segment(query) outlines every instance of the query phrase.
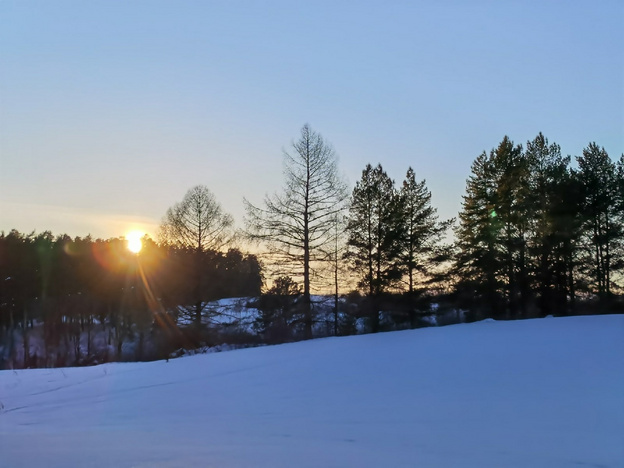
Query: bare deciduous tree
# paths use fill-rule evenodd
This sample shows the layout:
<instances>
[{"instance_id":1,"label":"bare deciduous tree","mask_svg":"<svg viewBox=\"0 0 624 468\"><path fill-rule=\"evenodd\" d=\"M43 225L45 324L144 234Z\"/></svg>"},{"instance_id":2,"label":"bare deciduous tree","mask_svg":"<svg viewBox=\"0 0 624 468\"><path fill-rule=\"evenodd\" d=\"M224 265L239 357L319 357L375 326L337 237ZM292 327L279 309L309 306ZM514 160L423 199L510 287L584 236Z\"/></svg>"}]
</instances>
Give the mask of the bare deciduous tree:
<instances>
[{"instance_id":1,"label":"bare deciduous tree","mask_svg":"<svg viewBox=\"0 0 624 468\"><path fill-rule=\"evenodd\" d=\"M171 245L193 249L199 252L205 252L209 250L218 251L233 241L233 219L230 215L225 213L211 191L203 185L199 185L188 190L182 201L169 208L161 223L159 234L160 241Z\"/></svg>"},{"instance_id":2,"label":"bare deciduous tree","mask_svg":"<svg viewBox=\"0 0 624 468\"><path fill-rule=\"evenodd\" d=\"M346 198L346 185L339 175L337 168L337 158L332 146L306 124L302 127L300 139L292 144L293 152L284 152L284 187L281 193L265 197L263 208L257 207L245 199L247 232L250 239L263 243L267 248L274 263L290 267L289 273L302 279L303 291L304 335L309 339L312 335L312 312L310 294L310 286L313 275L312 266L315 262L326 259L326 248L332 240L336 214L343 209L343 203Z\"/></svg>"},{"instance_id":3,"label":"bare deciduous tree","mask_svg":"<svg viewBox=\"0 0 624 468\"><path fill-rule=\"evenodd\" d=\"M205 302L202 297L203 268L202 263L206 253L212 251L220 251L233 241L234 237L233 224L233 219L230 214L225 213L211 191L205 186L199 185L190 189L185 195L182 201L169 208L161 223L159 234L159 242L194 251L194 278L193 295L194 304L192 313L195 324L199 327Z\"/></svg>"}]
</instances>

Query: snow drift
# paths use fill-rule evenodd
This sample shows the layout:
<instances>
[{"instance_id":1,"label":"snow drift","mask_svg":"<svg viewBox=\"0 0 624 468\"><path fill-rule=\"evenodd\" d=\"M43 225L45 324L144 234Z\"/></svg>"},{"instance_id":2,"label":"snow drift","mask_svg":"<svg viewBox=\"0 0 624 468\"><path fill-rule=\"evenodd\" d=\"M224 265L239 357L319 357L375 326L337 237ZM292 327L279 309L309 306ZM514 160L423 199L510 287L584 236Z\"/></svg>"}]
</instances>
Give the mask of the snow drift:
<instances>
[{"instance_id":1,"label":"snow drift","mask_svg":"<svg viewBox=\"0 0 624 468\"><path fill-rule=\"evenodd\" d=\"M624 315L554 318L509 322L487 322L370 335L322 339L298 343L187 357L166 362L112 364L83 368L0 371L0 466L10 468L41 466L52 467L382 467L477 467L500 466L511 467L624 466Z\"/></svg>"}]
</instances>

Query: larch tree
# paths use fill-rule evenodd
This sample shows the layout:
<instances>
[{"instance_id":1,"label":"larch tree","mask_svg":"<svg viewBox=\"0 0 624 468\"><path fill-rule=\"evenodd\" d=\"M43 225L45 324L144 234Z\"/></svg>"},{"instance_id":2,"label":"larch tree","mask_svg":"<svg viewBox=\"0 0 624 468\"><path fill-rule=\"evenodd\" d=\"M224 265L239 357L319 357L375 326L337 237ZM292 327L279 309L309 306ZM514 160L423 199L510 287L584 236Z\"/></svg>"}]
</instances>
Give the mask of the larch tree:
<instances>
[{"instance_id":1,"label":"larch tree","mask_svg":"<svg viewBox=\"0 0 624 468\"><path fill-rule=\"evenodd\" d=\"M194 322L197 327L201 326L202 315L206 300L202 292L202 288L204 280L204 261L208 255L222 250L233 241L235 234L233 228L233 219L230 214L225 213L213 194L208 188L202 185L198 185L188 190L181 202L177 203L167 210L160 226L159 235L159 242L187 251L192 254L193 262L193 282L192 299L194 303L192 313Z\"/></svg>"},{"instance_id":2,"label":"larch tree","mask_svg":"<svg viewBox=\"0 0 624 468\"><path fill-rule=\"evenodd\" d=\"M263 206L256 206L244 199L246 214L245 221L248 238L264 245L267 249L271 261L283 268L280 273L287 274L300 279L303 287L302 306L305 339L311 338L313 323L311 292L314 275L313 265L326 259L326 253L332 242L336 214L344 210L343 203L346 198L346 185L338 173L337 157L332 145L325 141L323 137L307 124L302 127L300 138L292 144L292 152L284 151L284 160L283 164L284 184L282 191L265 197Z\"/></svg>"},{"instance_id":3,"label":"larch tree","mask_svg":"<svg viewBox=\"0 0 624 468\"><path fill-rule=\"evenodd\" d=\"M336 213L334 220L333 238L330 249L328 252L328 259L331 267L332 273L334 300L334 335L339 335L339 290L341 282L341 277L344 273L343 260L347 248L346 225L346 216L340 213Z\"/></svg>"}]
</instances>

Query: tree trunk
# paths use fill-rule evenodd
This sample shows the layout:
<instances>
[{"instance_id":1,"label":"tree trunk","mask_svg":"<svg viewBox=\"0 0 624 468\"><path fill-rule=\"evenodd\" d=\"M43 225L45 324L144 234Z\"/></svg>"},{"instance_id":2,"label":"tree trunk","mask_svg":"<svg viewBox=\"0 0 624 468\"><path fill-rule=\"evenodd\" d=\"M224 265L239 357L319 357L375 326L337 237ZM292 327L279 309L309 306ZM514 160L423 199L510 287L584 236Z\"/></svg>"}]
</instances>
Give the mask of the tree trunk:
<instances>
[{"instance_id":1,"label":"tree trunk","mask_svg":"<svg viewBox=\"0 0 624 468\"><path fill-rule=\"evenodd\" d=\"M29 351L30 351L28 331L27 327L28 323L28 317L26 308L24 306L23 315L23 350L24 354L23 361L23 367L28 369L30 362L30 355Z\"/></svg>"},{"instance_id":2,"label":"tree trunk","mask_svg":"<svg viewBox=\"0 0 624 468\"><path fill-rule=\"evenodd\" d=\"M303 302L304 324L304 339L312 339L312 309L311 304L310 281L310 272L309 263L310 259L308 238L306 232L306 237L304 243L304 283Z\"/></svg>"},{"instance_id":3,"label":"tree trunk","mask_svg":"<svg viewBox=\"0 0 624 468\"><path fill-rule=\"evenodd\" d=\"M304 273L303 277L304 285L303 303L304 311L304 339L312 339L312 316L310 290L310 239L309 224L310 220L309 205L310 179L310 156L309 139L306 142L306 176L304 204L303 223L303 237Z\"/></svg>"},{"instance_id":4,"label":"tree trunk","mask_svg":"<svg viewBox=\"0 0 624 468\"><path fill-rule=\"evenodd\" d=\"M308 220L307 212L306 211L304 230L304 269L303 280L304 284L303 301L304 325L304 339L312 339L312 315L311 304L310 281L310 248L309 243Z\"/></svg>"},{"instance_id":5,"label":"tree trunk","mask_svg":"<svg viewBox=\"0 0 624 468\"><path fill-rule=\"evenodd\" d=\"M202 302L203 301L199 300L195 303L194 314L194 323L197 330L201 329L202 321Z\"/></svg>"},{"instance_id":6,"label":"tree trunk","mask_svg":"<svg viewBox=\"0 0 624 468\"><path fill-rule=\"evenodd\" d=\"M337 247L335 253L334 278L335 293L334 296L334 335L337 336L338 334L338 325L339 315L338 311L339 303L339 295L338 272L338 252Z\"/></svg>"}]
</instances>

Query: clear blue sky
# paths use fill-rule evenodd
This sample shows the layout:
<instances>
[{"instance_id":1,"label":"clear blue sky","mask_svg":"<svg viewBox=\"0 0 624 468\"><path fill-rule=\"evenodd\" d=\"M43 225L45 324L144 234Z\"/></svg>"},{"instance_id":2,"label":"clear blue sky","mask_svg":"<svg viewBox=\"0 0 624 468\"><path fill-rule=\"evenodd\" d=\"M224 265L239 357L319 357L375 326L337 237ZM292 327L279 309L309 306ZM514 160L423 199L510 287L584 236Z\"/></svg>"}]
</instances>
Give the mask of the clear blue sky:
<instances>
[{"instance_id":1,"label":"clear blue sky","mask_svg":"<svg viewBox=\"0 0 624 468\"><path fill-rule=\"evenodd\" d=\"M340 157L340 166L352 187L366 164L380 162L398 184L412 165L419 179L425 178L441 217L457 216L472 160L498 144L505 134L523 145L541 131L566 154L578 155L591 140L605 147L614 160L624 151L624 3L620 1L247 1L4 1L0 1L0 230L43 231L108 238L122 235L133 226L153 233L163 214L195 184L206 184L242 228L243 196L255 203L281 187L282 149L288 147L306 121L332 143Z\"/></svg>"}]
</instances>

